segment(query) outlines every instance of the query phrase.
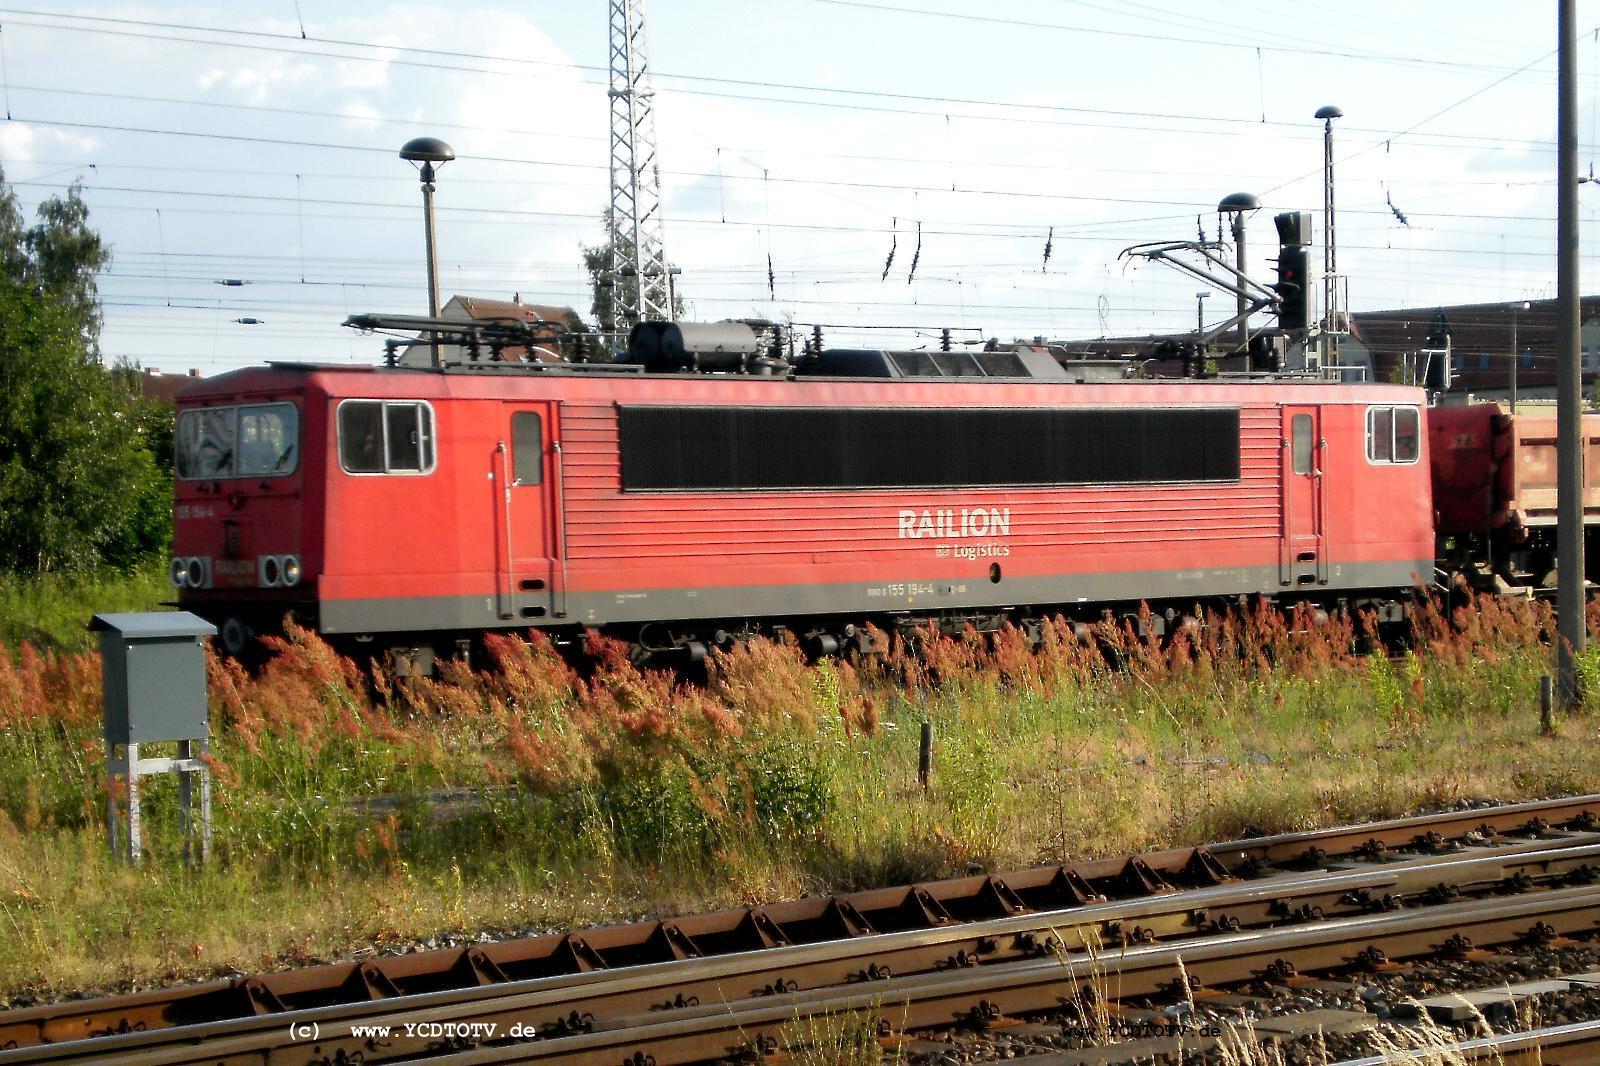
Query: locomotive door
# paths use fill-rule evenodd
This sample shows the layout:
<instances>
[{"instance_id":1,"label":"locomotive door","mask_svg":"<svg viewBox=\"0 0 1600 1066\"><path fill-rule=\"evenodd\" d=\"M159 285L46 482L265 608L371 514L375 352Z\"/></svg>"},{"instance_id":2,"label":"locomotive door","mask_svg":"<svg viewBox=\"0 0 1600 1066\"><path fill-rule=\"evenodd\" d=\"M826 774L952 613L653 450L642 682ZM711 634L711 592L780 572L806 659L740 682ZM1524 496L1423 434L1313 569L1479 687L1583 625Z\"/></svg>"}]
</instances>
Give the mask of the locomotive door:
<instances>
[{"instance_id":1,"label":"locomotive door","mask_svg":"<svg viewBox=\"0 0 1600 1066\"><path fill-rule=\"evenodd\" d=\"M496 475L503 512L498 538L500 542L500 616L504 619L542 619L552 614L554 599L556 541L552 492L556 477L553 443L557 429L553 403L502 403L501 408L501 435L496 452Z\"/></svg>"},{"instance_id":2,"label":"locomotive door","mask_svg":"<svg viewBox=\"0 0 1600 1066\"><path fill-rule=\"evenodd\" d=\"M1282 500L1279 581L1282 586L1300 586L1324 582L1326 573L1324 534L1323 480L1325 444L1320 431L1320 410L1314 406L1285 406L1281 408L1282 450Z\"/></svg>"}]
</instances>

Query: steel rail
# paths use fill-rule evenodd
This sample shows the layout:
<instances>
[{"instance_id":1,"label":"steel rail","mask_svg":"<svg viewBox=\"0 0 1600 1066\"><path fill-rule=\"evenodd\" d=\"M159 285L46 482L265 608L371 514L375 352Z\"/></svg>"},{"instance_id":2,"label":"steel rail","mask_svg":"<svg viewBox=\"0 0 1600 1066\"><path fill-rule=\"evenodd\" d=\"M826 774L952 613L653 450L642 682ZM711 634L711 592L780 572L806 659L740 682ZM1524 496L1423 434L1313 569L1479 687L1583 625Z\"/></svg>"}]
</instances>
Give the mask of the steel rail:
<instances>
[{"instance_id":1,"label":"steel rail","mask_svg":"<svg viewBox=\"0 0 1600 1066\"><path fill-rule=\"evenodd\" d=\"M1546 1066L1600 1066L1600 1020L1589 1020L1423 1047L1413 1050L1400 1049L1384 1054L1340 1061L1332 1066L1390 1066L1395 1063L1439 1063L1488 1061L1507 1064L1542 1063Z\"/></svg>"},{"instance_id":2,"label":"steel rail","mask_svg":"<svg viewBox=\"0 0 1600 1066\"><path fill-rule=\"evenodd\" d=\"M1132 947L1093 959L1051 958L883 980L844 991L834 988L755 999L733 999L678 1011L668 1018L650 1014L595 1023L591 1031L512 1044L479 1047L437 1057L434 1061L455 1066L558 1062L572 1066L607 1066L635 1062L672 1066L732 1058L755 1061L782 1048L798 1020L864 1014L885 1020L897 1032L962 1024L982 1027L1008 1015L1078 1008L1099 999L1151 995L1185 985L1219 985L1296 973L1361 968L1377 953L1390 960L1435 956L1466 937L1479 946L1521 943L1573 934L1593 934L1600 921L1600 891L1587 887L1538 894L1537 898L1493 899L1443 905L1423 911L1339 919L1316 925L1219 936L1198 943Z\"/></svg>"},{"instance_id":3,"label":"steel rail","mask_svg":"<svg viewBox=\"0 0 1600 1066\"><path fill-rule=\"evenodd\" d=\"M337 1004L372 1003L420 993L503 985L537 977L618 969L648 963L706 957L1080 906L1106 898L1133 898L1262 874L1276 867L1318 867L1335 857L1379 857L1395 848L1434 848L1476 832L1541 834L1552 826L1600 830L1600 795L1587 795L1240 840L1206 847L1175 849L983 876L976 876L683 917L313 967L85 1001L70 1001L0 1012L0 1049L38 1046L117 1032L146 1031L224 1019L245 1019Z\"/></svg>"},{"instance_id":4,"label":"steel rail","mask_svg":"<svg viewBox=\"0 0 1600 1066\"><path fill-rule=\"evenodd\" d=\"M606 1020L719 1001L841 986L882 976L948 971L1064 953L1114 950L1163 937L1201 937L1240 928L1259 928L1396 907L1409 899L1444 901L1462 894L1529 891L1538 882L1600 879L1600 841L1562 847L1556 842L1528 842L1479 854L1417 858L1377 868L1239 883L1127 903L1108 903L1059 912L711 959L649 965L618 973L599 972L492 987L191 1026L26 1049L29 1063L136 1061L147 1066L228 1062L305 1062L306 1046L294 1033L317 1033L318 1056L329 1061L379 1063L437 1050L430 1026L488 1026L556 1035ZM422 1028L378 1042L356 1034L353 1025L387 1025L402 1032L406 1023ZM0 1065L14 1060L0 1053Z\"/></svg>"}]
</instances>

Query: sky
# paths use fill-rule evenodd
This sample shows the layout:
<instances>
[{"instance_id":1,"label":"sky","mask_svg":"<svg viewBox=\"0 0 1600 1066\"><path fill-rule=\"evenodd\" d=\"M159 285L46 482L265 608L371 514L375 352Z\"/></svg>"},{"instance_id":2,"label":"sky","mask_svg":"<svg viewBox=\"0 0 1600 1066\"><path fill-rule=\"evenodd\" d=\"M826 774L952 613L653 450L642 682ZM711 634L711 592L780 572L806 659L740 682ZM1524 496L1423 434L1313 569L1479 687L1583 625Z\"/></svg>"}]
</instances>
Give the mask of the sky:
<instances>
[{"instance_id":1,"label":"sky","mask_svg":"<svg viewBox=\"0 0 1600 1066\"><path fill-rule=\"evenodd\" d=\"M1134 335L1192 328L1200 285L1167 267L1118 254L1139 243L1217 235L1216 202L1236 190L1258 194L1264 208L1248 220L1251 272L1270 281L1277 211L1315 212L1314 265L1322 262L1323 104L1344 110L1334 127L1338 253L1352 311L1554 296L1556 3L1420 0L1411 3L1181 0L654 0L646 13L668 254L692 320L756 317L824 325L828 344L930 345L947 326L958 341ZM458 154L438 175L439 254L443 292L590 308L581 249L603 242L608 187L608 4L599 0L531 0L513 5L266 0L250 4L0 3L0 164L27 212L77 180L113 258L102 278L104 353L165 371L214 373L271 359L373 362L382 342L339 325L348 313L427 310L418 174L396 153L414 135L442 137ZM1590 174L1597 149L1600 0L1579 0L1580 170ZM1583 273L1591 279L1600 244L1600 185L1581 186ZM1227 317L1230 299L1215 293L1203 306L1208 322Z\"/></svg>"}]
</instances>

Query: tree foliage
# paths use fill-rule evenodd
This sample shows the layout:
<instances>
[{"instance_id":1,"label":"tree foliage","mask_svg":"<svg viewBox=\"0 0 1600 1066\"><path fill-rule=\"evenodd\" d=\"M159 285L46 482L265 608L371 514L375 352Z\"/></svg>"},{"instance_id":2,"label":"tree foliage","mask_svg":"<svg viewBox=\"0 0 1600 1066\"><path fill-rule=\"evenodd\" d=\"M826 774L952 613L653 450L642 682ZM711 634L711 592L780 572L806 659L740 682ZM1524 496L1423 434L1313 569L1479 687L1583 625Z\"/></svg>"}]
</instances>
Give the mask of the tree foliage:
<instances>
[{"instance_id":1,"label":"tree foliage","mask_svg":"<svg viewBox=\"0 0 1600 1066\"><path fill-rule=\"evenodd\" d=\"M595 246L583 245L582 252L584 265L589 278L592 296L590 311L594 317L597 330L605 331L611 329L614 316L611 275L612 244L608 242Z\"/></svg>"},{"instance_id":2,"label":"tree foliage","mask_svg":"<svg viewBox=\"0 0 1600 1066\"><path fill-rule=\"evenodd\" d=\"M170 466L158 460L158 451L170 452L171 408L141 399L137 372L129 367L108 370L99 357L100 312L95 278L110 261L110 251L88 224L88 210L78 185L40 205L36 224L25 227L16 199L0 172L0 427L0 569L26 573L131 565L165 548L170 532Z\"/></svg>"}]
</instances>

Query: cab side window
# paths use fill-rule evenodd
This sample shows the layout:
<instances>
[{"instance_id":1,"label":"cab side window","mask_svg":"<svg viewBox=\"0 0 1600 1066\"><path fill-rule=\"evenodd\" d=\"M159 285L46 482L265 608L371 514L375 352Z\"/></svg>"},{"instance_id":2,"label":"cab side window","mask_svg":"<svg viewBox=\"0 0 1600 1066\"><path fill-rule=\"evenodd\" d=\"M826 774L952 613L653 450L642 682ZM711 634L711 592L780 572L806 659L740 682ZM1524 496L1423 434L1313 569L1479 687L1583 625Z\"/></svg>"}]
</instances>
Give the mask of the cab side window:
<instances>
[{"instance_id":1,"label":"cab side window","mask_svg":"<svg viewBox=\"0 0 1600 1066\"><path fill-rule=\"evenodd\" d=\"M1393 454L1395 463L1409 463L1418 461L1420 453L1419 413L1416 408L1402 407L1394 409L1394 445Z\"/></svg>"},{"instance_id":2,"label":"cab side window","mask_svg":"<svg viewBox=\"0 0 1600 1066\"><path fill-rule=\"evenodd\" d=\"M1385 406L1367 408L1367 459L1373 464L1408 464L1417 462L1420 457L1420 412L1416 407L1404 406L1392 407Z\"/></svg>"},{"instance_id":3,"label":"cab side window","mask_svg":"<svg viewBox=\"0 0 1600 1066\"><path fill-rule=\"evenodd\" d=\"M432 410L426 403L414 401L347 400L340 404L337 415L340 462L345 472L353 474L425 474L432 471L435 459Z\"/></svg>"}]
</instances>

